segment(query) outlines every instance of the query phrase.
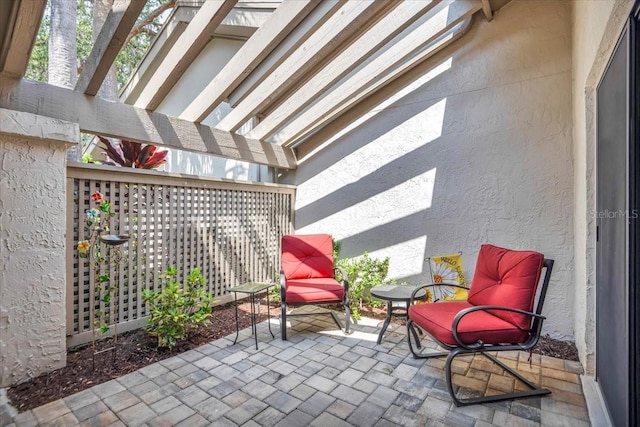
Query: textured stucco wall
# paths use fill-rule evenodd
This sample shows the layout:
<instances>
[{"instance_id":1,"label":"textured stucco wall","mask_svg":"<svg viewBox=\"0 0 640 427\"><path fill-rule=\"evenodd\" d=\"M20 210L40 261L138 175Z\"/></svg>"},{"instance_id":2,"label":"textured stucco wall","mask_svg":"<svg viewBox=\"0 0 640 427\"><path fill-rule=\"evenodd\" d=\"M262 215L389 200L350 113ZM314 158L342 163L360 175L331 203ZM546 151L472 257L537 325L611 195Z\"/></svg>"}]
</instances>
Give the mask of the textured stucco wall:
<instances>
[{"instance_id":1,"label":"textured stucco wall","mask_svg":"<svg viewBox=\"0 0 640 427\"><path fill-rule=\"evenodd\" d=\"M335 136L332 142L300 165L298 171L282 177L287 182L297 184L296 232L329 232L343 242L343 256L354 256L366 250L379 257L390 256L392 277L415 284L427 280L426 256L462 251L467 274L472 276L479 246L486 242L511 248L539 250L556 262L544 313L548 318L544 331L562 339L574 339L573 312L574 291L572 121L571 98L571 14L569 2L515 1L500 9L492 22L477 20L466 35L413 73L413 81L385 102L382 98L347 131Z\"/></svg>"},{"instance_id":2,"label":"textured stucco wall","mask_svg":"<svg viewBox=\"0 0 640 427\"><path fill-rule=\"evenodd\" d=\"M188 68L157 109L157 111L172 116L179 117L188 106L206 87L211 80L243 45L244 41L219 38L213 38L207 45L196 59ZM257 181L266 180L268 167L246 162L209 155L184 151L170 150L165 170L171 172L210 176L234 179ZM215 126L232 108L224 101L201 122L206 125ZM240 128L239 133L243 132L244 128Z\"/></svg>"},{"instance_id":3,"label":"textured stucco wall","mask_svg":"<svg viewBox=\"0 0 640 427\"><path fill-rule=\"evenodd\" d=\"M596 184L595 163L596 159L595 110L595 90L601 78L633 5L633 0L595 0L591 1L574 1L573 6L572 45L573 61L573 100L575 184L574 201L576 207L575 220L575 256L576 260L575 277L576 284L575 305L576 345L587 374L593 375L595 367L595 269L596 265L595 242L596 223L594 213L596 209L595 190Z\"/></svg>"},{"instance_id":4,"label":"textured stucco wall","mask_svg":"<svg viewBox=\"0 0 640 427\"><path fill-rule=\"evenodd\" d=\"M66 149L68 144L79 142L79 130L77 125L39 116L0 109L0 387L15 384L44 372L63 367L66 363L65 320L65 299L66 165Z\"/></svg>"}]
</instances>

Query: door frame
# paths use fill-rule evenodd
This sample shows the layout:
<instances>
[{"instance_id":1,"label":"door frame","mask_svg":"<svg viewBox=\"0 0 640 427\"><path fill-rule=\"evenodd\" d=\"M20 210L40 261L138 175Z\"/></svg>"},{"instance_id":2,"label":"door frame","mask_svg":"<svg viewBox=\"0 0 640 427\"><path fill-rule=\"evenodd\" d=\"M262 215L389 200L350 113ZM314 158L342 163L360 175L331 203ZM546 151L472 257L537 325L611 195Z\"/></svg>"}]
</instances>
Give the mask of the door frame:
<instances>
[{"instance_id":1,"label":"door frame","mask_svg":"<svg viewBox=\"0 0 640 427\"><path fill-rule=\"evenodd\" d=\"M640 0L636 0L627 24L619 36L618 45L624 33L628 30L629 39L627 52L628 58L628 95L627 164L628 169L627 182L627 208L626 217L628 221L627 240L627 259L628 319L626 319L628 330L628 371L629 375L628 394L628 421L630 426L640 425L640 357L638 353L640 349L640 268L636 260L640 260L640 74L640 17ZM619 46L613 50L610 62ZM596 202L598 190L596 186ZM596 139L596 144L601 143ZM596 156L596 166L598 161ZM596 251L596 261L598 256Z\"/></svg>"},{"instance_id":2,"label":"door frame","mask_svg":"<svg viewBox=\"0 0 640 427\"><path fill-rule=\"evenodd\" d=\"M629 394L629 415L630 425L638 425L640 421L640 357L638 353L640 349L640 289L640 268L636 261L640 255L640 221L638 217L640 213L640 77L638 73L640 69L640 0L636 0L629 24L630 37L629 86L630 93L629 118L629 175L628 179L629 209L629 238L628 242L629 288L629 371L630 375Z\"/></svg>"}]
</instances>

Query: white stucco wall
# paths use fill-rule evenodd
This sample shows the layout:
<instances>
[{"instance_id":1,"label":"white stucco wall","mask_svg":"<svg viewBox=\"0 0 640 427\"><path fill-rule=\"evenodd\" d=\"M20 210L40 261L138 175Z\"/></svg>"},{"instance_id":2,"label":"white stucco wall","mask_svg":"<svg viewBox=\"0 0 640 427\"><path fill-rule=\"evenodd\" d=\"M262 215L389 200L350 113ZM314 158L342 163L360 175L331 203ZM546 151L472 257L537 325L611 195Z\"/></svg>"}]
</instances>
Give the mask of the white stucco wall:
<instances>
[{"instance_id":1,"label":"white stucco wall","mask_svg":"<svg viewBox=\"0 0 640 427\"><path fill-rule=\"evenodd\" d=\"M0 109L0 261L0 372L0 387L15 384L44 372L62 367L66 364L65 319L66 261L65 255L66 213L66 150L68 143L79 143L79 125L39 116Z\"/></svg>"},{"instance_id":2,"label":"white stucco wall","mask_svg":"<svg viewBox=\"0 0 640 427\"><path fill-rule=\"evenodd\" d=\"M596 154L595 135L595 90L601 78L634 2L633 0L591 0L591 1L573 1L572 47L574 146L575 179L574 202L576 207L575 220L575 283L575 313L576 345L587 374L593 375L595 367L595 270L596 263L595 252L595 230L596 226L594 213L596 209L595 194L596 183L595 166Z\"/></svg>"},{"instance_id":3,"label":"white stucco wall","mask_svg":"<svg viewBox=\"0 0 640 427\"><path fill-rule=\"evenodd\" d=\"M243 45L245 41L220 38L213 38L184 73L156 110L173 117L179 117L193 99L203 91L211 80L227 63ZM173 172L254 181L266 180L268 176L266 167L246 162L209 155L171 149L167 159L167 163L163 170ZM231 109L228 103L224 102L205 118L202 123L209 126L215 126ZM238 133L243 133L241 128Z\"/></svg>"},{"instance_id":4,"label":"white stucco wall","mask_svg":"<svg viewBox=\"0 0 640 427\"><path fill-rule=\"evenodd\" d=\"M544 312L548 316L544 332L563 339L574 339L573 310L574 298L572 118L571 101L571 18L569 2L515 1L500 9L492 22L477 21L463 38L414 71L414 82L390 99L371 108L354 126L300 165L296 172L283 176L284 181L298 185L296 209L296 232L328 232L343 242L343 256L355 256L366 250L377 257L391 257L390 276L413 284L427 280L428 270L424 257L462 251L467 274L471 277L480 245L485 242L511 248L538 250L556 262Z\"/></svg>"}]
</instances>

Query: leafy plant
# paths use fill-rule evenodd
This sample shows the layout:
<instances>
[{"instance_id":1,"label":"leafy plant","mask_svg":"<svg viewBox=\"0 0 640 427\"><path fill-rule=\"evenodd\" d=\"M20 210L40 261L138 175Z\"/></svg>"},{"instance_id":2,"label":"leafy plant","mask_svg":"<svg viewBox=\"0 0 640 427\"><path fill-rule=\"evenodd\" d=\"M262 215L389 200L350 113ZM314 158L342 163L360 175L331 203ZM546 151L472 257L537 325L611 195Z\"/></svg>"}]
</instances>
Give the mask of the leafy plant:
<instances>
[{"instance_id":1,"label":"leafy plant","mask_svg":"<svg viewBox=\"0 0 640 427\"><path fill-rule=\"evenodd\" d=\"M336 240L332 237L333 253L334 260L337 260L339 257L341 249L342 244L340 241Z\"/></svg>"},{"instance_id":2,"label":"leafy plant","mask_svg":"<svg viewBox=\"0 0 640 427\"><path fill-rule=\"evenodd\" d=\"M119 165L125 167L129 167L147 169L155 169L165 164L168 150L159 148L151 144L142 144L137 142L125 140L120 140L116 144L101 136L97 136L105 146L105 154L111 160L104 163L110 165Z\"/></svg>"},{"instance_id":3,"label":"leafy plant","mask_svg":"<svg viewBox=\"0 0 640 427\"><path fill-rule=\"evenodd\" d=\"M84 163L99 164L103 164L100 162L95 160L91 154L90 153L86 153L82 155L82 162Z\"/></svg>"},{"instance_id":4,"label":"leafy plant","mask_svg":"<svg viewBox=\"0 0 640 427\"><path fill-rule=\"evenodd\" d=\"M360 312L364 302L373 306L379 306L383 304L379 300L371 298L369 290L375 286L380 286L393 283L394 282L387 279L389 264L389 256L383 260L374 259L370 257L366 251L362 256L350 259L345 258L336 260L336 266L341 267L345 270L349 284L349 298L351 302L352 316L359 320L361 316Z\"/></svg>"},{"instance_id":5,"label":"leafy plant","mask_svg":"<svg viewBox=\"0 0 640 427\"><path fill-rule=\"evenodd\" d=\"M161 277L168 282L162 290L156 291L145 289L143 293L143 299L149 310L150 316L145 326L149 334L158 338L158 346L172 348L180 341L186 338L189 329L194 326L202 324L207 324L211 315L213 299L211 293L207 293L204 288L204 278L199 268L192 270L187 277L183 288L176 280L177 272L176 267L169 267Z\"/></svg>"},{"instance_id":6,"label":"leafy plant","mask_svg":"<svg viewBox=\"0 0 640 427\"><path fill-rule=\"evenodd\" d=\"M279 271L275 271L274 276L274 280L275 286L269 289L268 293L269 293L270 302L279 303L281 302L280 277L280 273Z\"/></svg>"}]
</instances>

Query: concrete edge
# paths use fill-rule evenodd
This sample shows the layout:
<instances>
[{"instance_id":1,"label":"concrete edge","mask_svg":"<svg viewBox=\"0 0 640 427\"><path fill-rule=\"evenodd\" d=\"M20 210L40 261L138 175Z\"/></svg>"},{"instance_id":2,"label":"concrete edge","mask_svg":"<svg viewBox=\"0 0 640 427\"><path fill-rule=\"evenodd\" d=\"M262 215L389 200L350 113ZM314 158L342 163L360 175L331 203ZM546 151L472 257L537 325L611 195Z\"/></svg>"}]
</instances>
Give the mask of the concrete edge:
<instances>
[{"instance_id":1,"label":"concrete edge","mask_svg":"<svg viewBox=\"0 0 640 427\"><path fill-rule=\"evenodd\" d=\"M0 108L0 133L26 138L31 138L42 139L50 141L60 142L70 146L79 144L80 140L80 130L78 124L58 119L47 117L25 112L11 110Z\"/></svg>"},{"instance_id":2,"label":"concrete edge","mask_svg":"<svg viewBox=\"0 0 640 427\"><path fill-rule=\"evenodd\" d=\"M3 388L0 388L0 424L4 425L3 423L7 421L7 417L12 420L18 413L18 410L11 405L8 399L7 393L7 389Z\"/></svg>"},{"instance_id":3,"label":"concrete edge","mask_svg":"<svg viewBox=\"0 0 640 427\"><path fill-rule=\"evenodd\" d=\"M612 427L613 425L601 393L600 388L594 377L585 375L581 375L581 379L583 392L586 402L591 425L594 426Z\"/></svg>"}]
</instances>

